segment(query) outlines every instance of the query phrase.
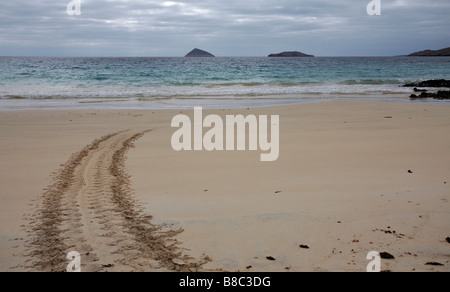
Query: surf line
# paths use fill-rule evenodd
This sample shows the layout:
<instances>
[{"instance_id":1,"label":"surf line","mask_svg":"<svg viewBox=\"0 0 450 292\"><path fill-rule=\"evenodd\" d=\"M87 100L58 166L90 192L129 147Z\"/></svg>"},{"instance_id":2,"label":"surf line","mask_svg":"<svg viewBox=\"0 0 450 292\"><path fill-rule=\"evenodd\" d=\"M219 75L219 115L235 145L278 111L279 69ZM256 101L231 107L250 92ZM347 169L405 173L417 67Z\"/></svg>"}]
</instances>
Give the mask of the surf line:
<instances>
[{"instance_id":1,"label":"surf line","mask_svg":"<svg viewBox=\"0 0 450 292\"><path fill-rule=\"evenodd\" d=\"M279 140L279 132L280 120L279 115L271 115L270 120L270 140L269 142L268 123L269 119L267 115L249 115L245 117L242 115L226 115L225 122L220 115L209 115L203 118L203 109L197 106L194 110L194 122L192 123L191 118L183 114L179 114L172 119L171 128L179 128L173 133L171 141L172 147L175 151L200 151L204 150L209 151L246 151L248 142L248 151L254 151L261 150L260 160L263 162L270 162L277 161L280 153ZM204 133L204 129L208 130Z\"/></svg>"}]
</instances>

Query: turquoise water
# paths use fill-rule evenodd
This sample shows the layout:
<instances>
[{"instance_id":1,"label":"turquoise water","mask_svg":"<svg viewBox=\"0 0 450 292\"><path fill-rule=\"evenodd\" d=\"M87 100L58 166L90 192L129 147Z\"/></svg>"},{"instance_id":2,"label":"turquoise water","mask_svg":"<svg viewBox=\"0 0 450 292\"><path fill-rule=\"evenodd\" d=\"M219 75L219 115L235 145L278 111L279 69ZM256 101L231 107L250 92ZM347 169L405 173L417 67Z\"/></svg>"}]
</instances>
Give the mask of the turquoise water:
<instances>
[{"instance_id":1,"label":"turquoise water","mask_svg":"<svg viewBox=\"0 0 450 292\"><path fill-rule=\"evenodd\" d=\"M393 101L409 101L410 88L401 88L400 84L430 79L450 79L450 58L395 57L366 58L338 58L334 57L312 58L36 58L2 57L0 61L0 109L44 108L183 108L195 106L214 107L240 107L295 103L339 99L351 99Z\"/></svg>"}]
</instances>

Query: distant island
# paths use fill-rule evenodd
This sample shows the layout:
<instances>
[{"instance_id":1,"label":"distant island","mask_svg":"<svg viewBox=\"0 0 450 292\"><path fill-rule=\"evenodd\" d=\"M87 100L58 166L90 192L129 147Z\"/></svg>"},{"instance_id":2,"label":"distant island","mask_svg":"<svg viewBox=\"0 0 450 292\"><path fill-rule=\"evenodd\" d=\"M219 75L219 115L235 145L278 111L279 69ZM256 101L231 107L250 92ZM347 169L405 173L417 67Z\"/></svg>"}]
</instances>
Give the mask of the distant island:
<instances>
[{"instance_id":1,"label":"distant island","mask_svg":"<svg viewBox=\"0 0 450 292\"><path fill-rule=\"evenodd\" d=\"M315 57L312 55L310 55L302 53L297 51L292 51L294 52L284 52L277 54L271 54L267 57Z\"/></svg>"},{"instance_id":2,"label":"distant island","mask_svg":"<svg viewBox=\"0 0 450 292\"><path fill-rule=\"evenodd\" d=\"M214 55L206 51L202 50L196 48L186 55L185 57L215 57Z\"/></svg>"},{"instance_id":3,"label":"distant island","mask_svg":"<svg viewBox=\"0 0 450 292\"><path fill-rule=\"evenodd\" d=\"M414 53L409 55L410 56L437 56L435 57L444 56L450 56L450 47L448 48L447 48L439 50L427 50Z\"/></svg>"}]
</instances>

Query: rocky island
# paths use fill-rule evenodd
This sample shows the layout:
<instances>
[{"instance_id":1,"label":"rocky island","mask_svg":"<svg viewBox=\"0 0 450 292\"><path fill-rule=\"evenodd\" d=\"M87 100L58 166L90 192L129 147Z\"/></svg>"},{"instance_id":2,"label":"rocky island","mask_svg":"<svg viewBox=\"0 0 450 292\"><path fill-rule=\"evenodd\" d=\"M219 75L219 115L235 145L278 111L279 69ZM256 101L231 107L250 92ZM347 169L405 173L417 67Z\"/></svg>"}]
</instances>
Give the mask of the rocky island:
<instances>
[{"instance_id":1,"label":"rocky island","mask_svg":"<svg viewBox=\"0 0 450 292\"><path fill-rule=\"evenodd\" d=\"M312 55L310 55L302 53L297 51L292 51L294 52L284 52L277 54L271 54L267 57L315 57Z\"/></svg>"},{"instance_id":2,"label":"rocky island","mask_svg":"<svg viewBox=\"0 0 450 292\"><path fill-rule=\"evenodd\" d=\"M410 56L425 56L423 57L431 56L435 57L446 56L450 56L450 47L448 48L447 48L439 50L427 50L414 53L409 55Z\"/></svg>"},{"instance_id":3,"label":"rocky island","mask_svg":"<svg viewBox=\"0 0 450 292\"><path fill-rule=\"evenodd\" d=\"M186 55L185 57L215 57L214 55L206 51L202 50L196 48Z\"/></svg>"}]
</instances>

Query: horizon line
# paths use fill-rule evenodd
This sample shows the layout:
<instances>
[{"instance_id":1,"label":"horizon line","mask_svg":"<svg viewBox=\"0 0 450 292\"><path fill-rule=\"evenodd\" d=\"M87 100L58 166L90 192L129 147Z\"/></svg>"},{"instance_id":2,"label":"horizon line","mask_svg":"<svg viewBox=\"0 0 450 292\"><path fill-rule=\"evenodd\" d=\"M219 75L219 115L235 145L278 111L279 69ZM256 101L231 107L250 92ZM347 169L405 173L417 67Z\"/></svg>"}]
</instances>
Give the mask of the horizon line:
<instances>
[{"instance_id":1,"label":"horizon line","mask_svg":"<svg viewBox=\"0 0 450 292\"><path fill-rule=\"evenodd\" d=\"M60 55L62 56L54 55L55 56L47 55L0 55L0 58L62 58L188 58L199 59L206 58L204 59L225 58L271 58L275 59L304 58L353 58L357 57L361 58L365 57L369 58L386 57L440 57L449 57L447 56L421 56L399 55L373 55L335 56L317 56L307 57L309 56L301 57L279 57L259 56L225 56L203 57L196 57L174 56L119 56L121 55L115 56L77 56L73 55L67 56Z\"/></svg>"}]
</instances>

